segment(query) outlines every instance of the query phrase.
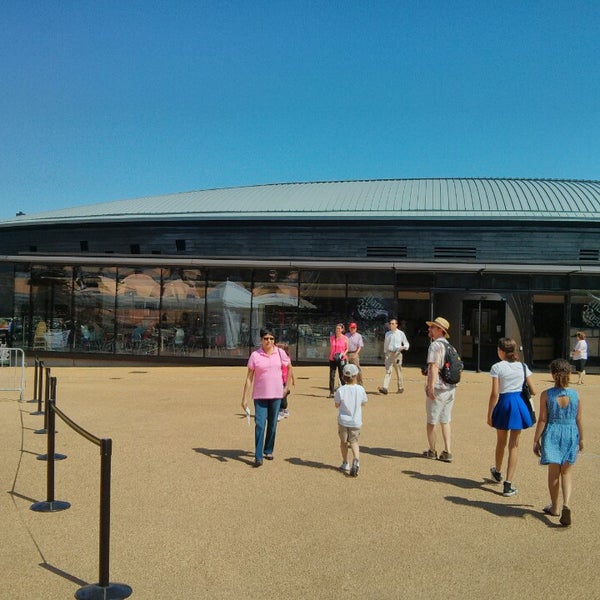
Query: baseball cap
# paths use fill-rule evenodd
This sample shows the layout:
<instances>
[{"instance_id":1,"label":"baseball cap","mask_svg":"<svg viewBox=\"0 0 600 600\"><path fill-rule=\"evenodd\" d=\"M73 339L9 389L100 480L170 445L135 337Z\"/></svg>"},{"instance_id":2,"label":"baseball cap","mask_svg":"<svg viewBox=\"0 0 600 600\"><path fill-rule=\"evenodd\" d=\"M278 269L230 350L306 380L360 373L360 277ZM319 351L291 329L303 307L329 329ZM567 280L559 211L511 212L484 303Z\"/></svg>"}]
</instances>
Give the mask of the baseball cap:
<instances>
[{"instance_id":1,"label":"baseball cap","mask_svg":"<svg viewBox=\"0 0 600 600\"><path fill-rule=\"evenodd\" d=\"M349 377L353 377L357 376L359 372L359 368L354 364L348 363L350 364L346 364L343 368L343 375Z\"/></svg>"}]
</instances>

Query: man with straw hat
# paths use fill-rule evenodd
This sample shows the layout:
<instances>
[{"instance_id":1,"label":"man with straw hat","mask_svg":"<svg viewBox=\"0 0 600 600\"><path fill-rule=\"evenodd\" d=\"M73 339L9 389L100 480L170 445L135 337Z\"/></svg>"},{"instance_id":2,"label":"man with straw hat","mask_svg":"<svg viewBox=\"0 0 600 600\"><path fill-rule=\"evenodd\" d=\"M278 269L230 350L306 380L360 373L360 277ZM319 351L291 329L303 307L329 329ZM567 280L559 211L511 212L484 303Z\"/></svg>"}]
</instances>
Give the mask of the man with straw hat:
<instances>
[{"instance_id":1,"label":"man with straw hat","mask_svg":"<svg viewBox=\"0 0 600 600\"><path fill-rule=\"evenodd\" d=\"M451 452L451 433L450 424L455 395L455 385L446 382L440 377L440 372L443 367L449 333L450 324L444 317L438 317L433 321L427 321L429 336L432 341L429 347L427 357L426 407L427 417L427 424L426 428L429 448L423 452L423 456L430 459L436 459L446 462L452 462L453 458ZM438 455L436 449L436 432L434 427L439 424L440 426L445 449Z\"/></svg>"}]
</instances>

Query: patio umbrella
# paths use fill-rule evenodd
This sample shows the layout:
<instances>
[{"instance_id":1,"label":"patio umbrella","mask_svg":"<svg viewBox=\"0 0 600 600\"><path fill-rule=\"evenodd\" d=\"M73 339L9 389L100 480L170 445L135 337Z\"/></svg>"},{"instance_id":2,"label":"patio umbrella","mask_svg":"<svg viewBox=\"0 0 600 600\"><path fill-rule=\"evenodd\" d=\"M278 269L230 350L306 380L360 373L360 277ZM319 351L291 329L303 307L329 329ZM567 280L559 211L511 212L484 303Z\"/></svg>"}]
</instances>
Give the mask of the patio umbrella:
<instances>
[{"instance_id":1,"label":"patio umbrella","mask_svg":"<svg viewBox=\"0 0 600 600\"><path fill-rule=\"evenodd\" d=\"M160 293L160 284L151 277L143 273L132 273L123 279L118 286L118 295L129 294L133 294L137 296L150 297L157 297Z\"/></svg>"},{"instance_id":2,"label":"patio umbrella","mask_svg":"<svg viewBox=\"0 0 600 600\"><path fill-rule=\"evenodd\" d=\"M253 297L253 305L258 306L264 306L268 305L298 307L299 305L301 308L316 309L315 305L303 299L298 300L298 297L291 296L279 293L268 293Z\"/></svg>"}]
</instances>

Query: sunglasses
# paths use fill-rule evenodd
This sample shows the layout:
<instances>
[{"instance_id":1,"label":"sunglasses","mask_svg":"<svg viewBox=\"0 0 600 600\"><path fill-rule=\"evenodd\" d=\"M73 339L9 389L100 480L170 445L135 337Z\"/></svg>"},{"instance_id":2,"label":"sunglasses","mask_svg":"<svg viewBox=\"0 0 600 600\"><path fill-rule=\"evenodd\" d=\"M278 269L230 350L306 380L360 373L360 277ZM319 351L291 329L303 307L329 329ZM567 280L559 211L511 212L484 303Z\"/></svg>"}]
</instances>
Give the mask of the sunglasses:
<instances>
[{"instance_id":1,"label":"sunglasses","mask_svg":"<svg viewBox=\"0 0 600 600\"><path fill-rule=\"evenodd\" d=\"M262 338L263 340L268 341L274 341L274 337L268 337L266 336Z\"/></svg>"}]
</instances>

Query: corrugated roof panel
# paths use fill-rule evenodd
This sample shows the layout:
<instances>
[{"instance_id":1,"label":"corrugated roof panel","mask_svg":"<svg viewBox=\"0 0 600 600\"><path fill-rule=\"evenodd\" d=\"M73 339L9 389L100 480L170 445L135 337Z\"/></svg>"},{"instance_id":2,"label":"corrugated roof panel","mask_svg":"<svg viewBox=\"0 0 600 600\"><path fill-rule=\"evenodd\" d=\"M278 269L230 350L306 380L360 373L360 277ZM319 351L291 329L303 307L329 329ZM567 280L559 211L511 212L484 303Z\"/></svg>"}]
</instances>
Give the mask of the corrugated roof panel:
<instances>
[{"instance_id":1,"label":"corrugated roof panel","mask_svg":"<svg viewBox=\"0 0 600 600\"><path fill-rule=\"evenodd\" d=\"M437 220L456 219L471 220L484 219L600 221L600 181L584 181L453 178L449 179L417 179L325 182L277 184L196 191L95 204L18 217L0 222L0 226L61 222L92 222L137 220L236 219L278 219L282 218L337 219L424 219Z\"/></svg>"}]
</instances>

